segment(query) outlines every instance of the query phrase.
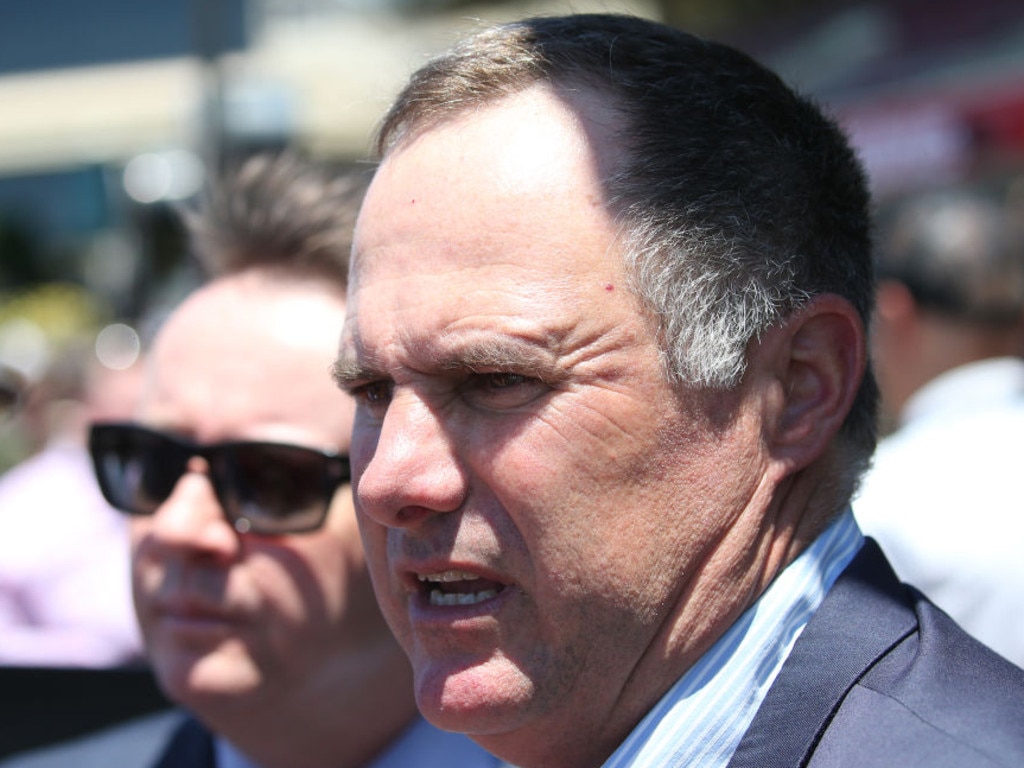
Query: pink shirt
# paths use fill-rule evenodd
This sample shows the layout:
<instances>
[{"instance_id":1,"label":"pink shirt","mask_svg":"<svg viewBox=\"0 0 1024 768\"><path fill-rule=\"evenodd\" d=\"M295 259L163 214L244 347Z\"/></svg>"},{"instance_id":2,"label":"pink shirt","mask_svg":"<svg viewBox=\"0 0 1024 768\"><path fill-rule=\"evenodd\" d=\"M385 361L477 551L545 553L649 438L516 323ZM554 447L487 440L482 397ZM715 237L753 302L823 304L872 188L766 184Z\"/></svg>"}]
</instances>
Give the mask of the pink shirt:
<instances>
[{"instance_id":1,"label":"pink shirt","mask_svg":"<svg viewBox=\"0 0 1024 768\"><path fill-rule=\"evenodd\" d=\"M142 645L131 601L129 545L125 518L106 504L97 487L87 452L78 445L56 442L0 477L0 664L46 666L112 666L139 659Z\"/></svg>"}]
</instances>

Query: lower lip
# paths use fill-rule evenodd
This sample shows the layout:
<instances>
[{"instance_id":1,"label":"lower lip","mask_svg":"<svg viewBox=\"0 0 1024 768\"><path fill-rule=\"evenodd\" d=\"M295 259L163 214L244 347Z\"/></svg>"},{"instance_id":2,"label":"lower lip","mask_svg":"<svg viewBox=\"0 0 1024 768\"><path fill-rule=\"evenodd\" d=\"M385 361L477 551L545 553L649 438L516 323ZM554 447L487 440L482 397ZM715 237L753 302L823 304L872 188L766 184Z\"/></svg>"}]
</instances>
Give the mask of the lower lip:
<instances>
[{"instance_id":1,"label":"lower lip","mask_svg":"<svg viewBox=\"0 0 1024 768\"><path fill-rule=\"evenodd\" d=\"M177 637L190 638L219 638L232 633L234 623L225 617L205 614L201 615L185 614L161 614L159 622L164 630Z\"/></svg>"}]
</instances>

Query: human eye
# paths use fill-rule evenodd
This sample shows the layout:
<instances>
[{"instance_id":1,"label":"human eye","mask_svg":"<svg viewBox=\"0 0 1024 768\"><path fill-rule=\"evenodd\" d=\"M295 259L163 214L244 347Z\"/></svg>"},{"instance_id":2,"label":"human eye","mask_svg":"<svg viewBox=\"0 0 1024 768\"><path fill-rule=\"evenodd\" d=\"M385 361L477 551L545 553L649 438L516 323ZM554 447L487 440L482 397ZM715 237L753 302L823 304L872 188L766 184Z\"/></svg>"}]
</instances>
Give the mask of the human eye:
<instances>
[{"instance_id":1,"label":"human eye","mask_svg":"<svg viewBox=\"0 0 1024 768\"><path fill-rule=\"evenodd\" d=\"M525 374L509 371L495 371L472 373L462 387L463 396L473 406L491 410L507 410L525 406L550 390L549 386L539 378Z\"/></svg>"},{"instance_id":2,"label":"human eye","mask_svg":"<svg viewBox=\"0 0 1024 768\"><path fill-rule=\"evenodd\" d=\"M362 383L349 387L348 392L357 400L357 406L364 408L372 416L376 418L383 418L393 394L393 382L386 380L381 380Z\"/></svg>"}]
</instances>

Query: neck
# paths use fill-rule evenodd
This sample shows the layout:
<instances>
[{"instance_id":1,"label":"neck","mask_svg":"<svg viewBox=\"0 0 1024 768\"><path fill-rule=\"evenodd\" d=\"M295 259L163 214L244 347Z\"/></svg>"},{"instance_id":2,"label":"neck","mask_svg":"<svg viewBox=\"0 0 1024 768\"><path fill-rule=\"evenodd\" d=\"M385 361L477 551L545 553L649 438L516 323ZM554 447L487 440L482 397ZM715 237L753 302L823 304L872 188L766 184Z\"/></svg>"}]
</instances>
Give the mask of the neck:
<instances>
[{"instance_id":1,"label":"neck","mask_svg":"<svg viewBox=\"0 0 1024 768\"><path fill-rule=\"evenodd\" d=\"M635 710L644 713L724 634L743 613L759 599L779 574L813 543L835 517L840 492L832 478L834 473L830 467L838 450L834 445L817 462L795 473L779 478L766 475L744 511L701 565L701 580L695 584L667 623L671 631L662 638L663 644L653 656L655 663L638 670L636 688L647 693L636 704ZM727 597L723 596L722 585L727 585Z\"/></svg>"},{"instance_id":2,"label":"neck","mask_svg":"<svg viewBox=\"0 0 1024 768\"><path fill-rule=\"evenodd\" d=\"M418 716L412 694L413 684L407 659L393 641L380 643L381 648L347 659L341 674L336 669L321 685L317 681L291 695L275 692L256 705L251 701L226 708L203 718L209 726L262 768L362 768L389 745Z\"/></svg>"}]
</instances>

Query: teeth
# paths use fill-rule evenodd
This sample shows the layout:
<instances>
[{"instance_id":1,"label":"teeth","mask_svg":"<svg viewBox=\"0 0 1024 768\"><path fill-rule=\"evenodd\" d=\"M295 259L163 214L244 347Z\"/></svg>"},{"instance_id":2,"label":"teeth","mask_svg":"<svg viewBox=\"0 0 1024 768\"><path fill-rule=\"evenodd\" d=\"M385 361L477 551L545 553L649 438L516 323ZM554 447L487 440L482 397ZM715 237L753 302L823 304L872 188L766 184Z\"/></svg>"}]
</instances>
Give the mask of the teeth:
<instances>
[{"instance_id":1,"label":"teeth","mask_svg":"<svg viewBox=\"0 0 1024 768\"><path fill-rule=\"evenodd\" d=\"M438 573L417 575L420 582L442 583L460 581L474 581L480 579L477 575L463 571L455 570L451 570Z\"/></svg>"},{"instance_id":2,"label":"teeth","mask_svg":"<svg viewBox=\"0 0 1024 768\"><path fill-rule=\"evenodd\" d=\"M497 596L497 590L489 589L474 593L445 593L437 589L429 591L429 601L431 606L457 606L470 605L485 601Z\"/></svg>"},{"instance_id":3,"label":"teeth","mask_svg":"<svg viewBox=\"0 0 1024 768\"><path fill-rule=\"evenodd\" d=\"M448 592L440 587L429 589L428 594L429 603L433 606L463 606L476 604L493 598L498 595L498 590L493 588L484 589L474 592ZM427 574L418 574L417 578L421 583L434 584L445 584L457 582L470 582L480 580L480 576L472 573L460 570L449 570L440 572Z\"/></svg>"}]
</instances>

